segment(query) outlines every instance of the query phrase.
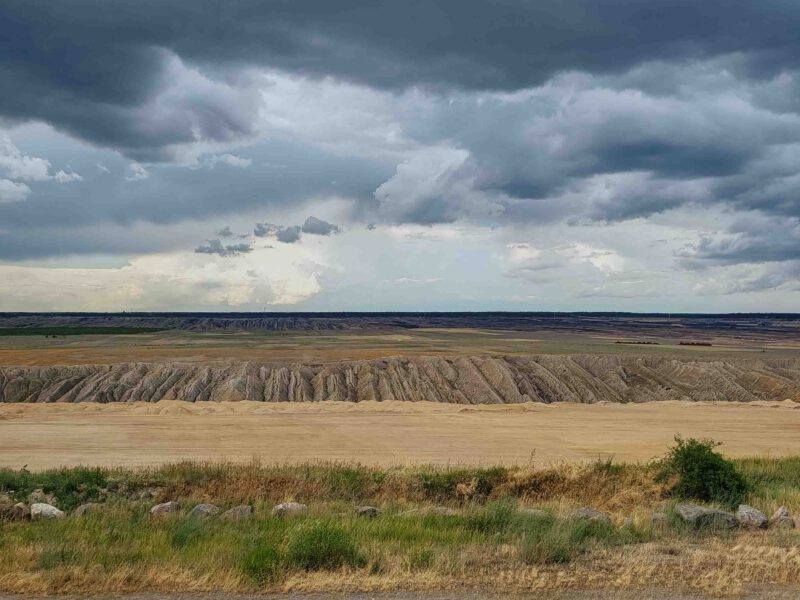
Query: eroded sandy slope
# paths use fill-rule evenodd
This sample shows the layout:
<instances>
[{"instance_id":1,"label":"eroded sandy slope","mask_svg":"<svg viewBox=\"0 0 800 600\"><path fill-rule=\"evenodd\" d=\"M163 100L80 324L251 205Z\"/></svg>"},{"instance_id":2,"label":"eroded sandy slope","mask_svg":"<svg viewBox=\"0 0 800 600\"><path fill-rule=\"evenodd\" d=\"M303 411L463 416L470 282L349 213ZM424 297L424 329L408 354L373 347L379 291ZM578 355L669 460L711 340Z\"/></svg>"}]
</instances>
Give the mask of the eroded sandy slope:
<instances>
[{"instance_id":1,"label":"eroded sandy slope","mask_svg":"<svg viewBox=\"0 0 800 600\"><path fill-rule=\"evenodd\" d=\"M652 356L573 355L569 356L538 355L534 356L462 357L393 357L379 360L313 364L278 365L250 362L203 364L175 363L130 363L126 364L30 367L0 367L0 402L118 402L175 400L196 401L232 401L249 400L271 402L347 401L428 401L465 404L498 404L532 402L642 402L659 400L742 401L800 399L800 359L701 361Z\"/></svg>"}]
</instances>

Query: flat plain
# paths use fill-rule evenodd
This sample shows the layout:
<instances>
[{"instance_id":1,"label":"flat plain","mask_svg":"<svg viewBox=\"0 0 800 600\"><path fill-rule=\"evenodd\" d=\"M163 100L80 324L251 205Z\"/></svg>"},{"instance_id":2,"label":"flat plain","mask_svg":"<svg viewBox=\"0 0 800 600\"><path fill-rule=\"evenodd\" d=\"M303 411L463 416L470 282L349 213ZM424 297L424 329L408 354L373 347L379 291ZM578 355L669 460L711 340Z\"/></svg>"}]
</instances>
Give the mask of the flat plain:
<instances>
[{"instance_id":1,"label":"flat plain","mask_svg":"<svg viewBox=\"0 0 800 600\"><path fill-rule=\"evenodd\" d=\"M800 404L783 397L747 403L665 401L636 404L558 402L467 406L428 402L421 396L418 402L319 402L311 403L209 402L0 404L0 466L42 468L83 464L114 466L156 464L186 459L247 461L254 458L271 463L331 460L379 465L408 464L522 464L532 459L540 463L613 457L627 461L645 461L663 453L675 434L712 438L723 442L726 454L773 456L800 454ZM793 336L743 335L712 331L702 337L712 346L682 346L679 341L697 338L697 333L670 333L669 326L649 335L628 331L518 331L499 329L425 328L336 331L195 331L173 330L132 335L28 336L0 337L0 365L30 366L176 362L202 364L231 361L326 363L397 356L506 356L575 354L657 356L706 361L749 358L794 359L800 356L800 341Z\"/></svg>"},{"instance_id":2,"label":"flat plain","mask_svg":"<svg viewBox=\"0 0 800 600\"><path fill-rule=\"evenodd\" d=\"M150 465L186 460L247 462L255 458L266 464L330 461L388 466L413 464L464 465L524 464L532 461L541 466L561 461L589 461L609 457L629 462L646 461L662 454L676 435L712 438L723 443L723 451L730 456L800 456L800 404L793 402L719 403L654 402L643 404L543 404L462 406L424 402L319 403L201 402L163 401L158 403L0 404L0 467L38 469L80 465L127 466Z\"/></svg>"}]
</instances>

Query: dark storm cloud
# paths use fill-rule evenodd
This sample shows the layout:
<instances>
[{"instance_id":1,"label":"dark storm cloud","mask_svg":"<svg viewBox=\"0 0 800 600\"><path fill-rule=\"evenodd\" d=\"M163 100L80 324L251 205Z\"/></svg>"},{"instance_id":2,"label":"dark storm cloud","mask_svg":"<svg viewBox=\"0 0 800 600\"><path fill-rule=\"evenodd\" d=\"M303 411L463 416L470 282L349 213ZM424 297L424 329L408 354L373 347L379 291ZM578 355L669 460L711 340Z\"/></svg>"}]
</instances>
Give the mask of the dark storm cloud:
<instances>
[{"instance_id":1,"label":"dark storm cloud","mask_svg":"<svg viewBox=\"0 0 800 600\"><path fill-rule=\"evenodd\" d=\"M290 244L299 241L301 236L301 230L300 226L290 226L286 227L278 227L275 233L276 239L281 242Z\"/></svg>"},{"instance_id":2,"label":"dark storm cloud","mask_svg":"<svg viewBox=\"0 0 800 600\"><path fill-rule=\"evenodd\" d=\"M272 237L281 242L291 244L300 241L303 234L326 236L339 232L340 230L338 226L312 216L309 216L302 225L285 226L268 223L256 223L254 227L253 235L257 237Z\"/></svg>"},{"instance_id":3,"label":"dark storm cloud","mask_svg":"<svg viewBox=\"0 0 800 600\"><path fill-rule=\"evenodd\" d=\"M230 244L226 245L222 244L219 239L212 239L207 241L207 243L196 247L194 251L195 253L214 254L224 257L238 256L238 255L252 252L252 246L247 243Z\"/></svg>"},{"instance_id":4,"label":"dark storm cloud","mask_svg":"<svg viewBox=\"0 0 800 600\"><path fill-rule=\"evenodd\" d=\"M358 0L231 0L223 2L172 0L64 0L57 2L4 1L0 7L0 89L14 91L0 95L0 114L11 119L40 119L97 144L116 148L138 160L168 160L167 146L203 139L228 140L251 134L258 98L240 67L259 66L319 77L330 75L376 87L396 89L414 85L513 90L541 84L558 72L575 70L593 73L616 73L650 60L697 60L734 53L742 57L742 71L760 76L797 67L800 62L800 4L778 0L752 1L628 0L545 0L533 3L523 0L455 0L364 3ZM619 161L643 148L636 145L617 148ZM183 92L154 101L172 85L180 85ZM208 79L203 81L185 66L198 66ZM658 163L659 147L650 147L648 154Z\"/></svg>"},{"instance_id":5,"label":"dark storm cloud","mask_svg":"<svg viewBox=\"0 0 800 600\"><path fill-rule=\"evenodd\" d=\"M447 143L470 152L462 163L422 174L440 181L460 182L474 193L487 195L500 209L498 222L581 220L617 221L647 216L689 204L725 204L741 209L793 215L800 213L800 196L794 192L800 183L800 119L796 113L774 111L753 103L753 98L772 88L775 97L791 93L796 86L734 80L723 74L714 80L705 64L690 64L679 67L689 85L697 81L698 89L673 90L675 95L659 96L628 88L627 76L597 78L576 74L555 78L542 87L512 95L463 94L433 102L432 107L409 123L410 135L428 145ZM427 193L404 205L396 218L422 222L455 220L475 213L474 207L466 211L463 190L453 205L442 191L430 185ZM392 197L410 199L413 185L400 186L403 170L397 169ZM780 79L791 84L799 74L790 72ZM414 165L408 162L403 168L408 172Z\"/></svg>"},{"instance_id":6,"label":"dark storm cloud","mask_svg":"<svg viewBox=\"0 0 800 600\"><path fill-rule=\"evenodd\" d=\"M339 227L333 224L317 218L313 216L309 216L303 224L301 228L302 232L308 234L326 236L340 231Z\"/></svg>"},{"instance_id":7,"label":"dark storm cloud","mask_svg":"<svg viewBox=\"0 0 800 600\"><path fill-rule=\"evenodd\" d=\"M301 226L284 226L267 223L256 223L253 234L257 237L272 237L281 242L291 244L300 240L301 236Z\"/></svg>"}]
</instances>

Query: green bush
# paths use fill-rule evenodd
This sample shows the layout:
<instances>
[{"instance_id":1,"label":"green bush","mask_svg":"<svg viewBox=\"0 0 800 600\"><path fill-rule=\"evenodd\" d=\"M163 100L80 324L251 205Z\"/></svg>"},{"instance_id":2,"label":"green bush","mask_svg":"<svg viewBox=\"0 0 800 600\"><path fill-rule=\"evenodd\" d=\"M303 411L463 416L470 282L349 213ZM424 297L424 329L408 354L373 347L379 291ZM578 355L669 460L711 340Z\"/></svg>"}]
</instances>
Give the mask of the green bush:
<instances>
[{"instance_id":1,"label":"green bush","mask_svg":"<svg viewBox=\"0 0 800 600\"><path fill-rule=\"evenodd\" d=\"M506 498L490 502L481 510L469 516L467 520L468 527L483 534L499 534L507 531L517 516L516 503L514 500Z\"/></svg>"},{"instance_id":2,"label":"green bush","mask_svg":"<svg viewBox=\"0 0 800 600\"><path fill-rule=\"evenodd\" d=\"M181 521L177 521L172 532L170 540L173 547L178 548L184 548L198 541L203 537L205 525L200 519L189 518Z\"/></svg>"},{"instance_id":3,"label":"green bush","mask_svg":"<svg viewBox=\"0 0 800 600\"><path fill-rule=\"evenodd\" d=\"M38 567L44 570L50 570L67 565L74 564L77 559L77 553L70 544L50 541L46 543L42 549L38 557Z\"/></svg>"},{"instance_id":4,"label":"green bush","mask_svg":"<svg viewBox=\"0 0 800 600\"><path fill-rule=\"evenodd\" d=\"M634 528L617 529L610 523L604 521L580 519L554 520L548 519L529 519L526 524L519 548L520 559L527 564L559 564L568 562L578 555L594 547L605 547L644 541L648 539L648 533Z\"/></svg>"},{"instance_id":5,"label":"green bush","mask_svg":"<svg viewBox=\"0 0 800 600\"><path fill-rule=\"evenodd\" d=\"M9 493L15 501L26 501L29 494L36 489L42 489L45 493L55 495L59 506L63 510L70 510L85 502L96 501L100 496L100 491L108 486L108 475L106 470L97 468L74 467L49 470L41 472L32 472L24 468L18 470L0 469L0 491Z\"/></svg>"},{"instance_id":6,"label":"green bush","mask_svg":"<svg viewBox=\"0 0 800 600\"><path fill-rule=\"evenodd\" d=\"M683 439L677 435L675 439L676 445L670 449L661 466L660 478L678 477L671 493L680 498L719 503L735 507L743 500L747 492L747 483L742 474L738 472L734 464L713 449L720 444L710 440Z\"/></svg>"},{"instance_id":7,"label":"green bush","mask_svg":"<svg viewBox=\"0 0 800 600\"><path fill-rule=\"evenodd\" d=\"M249 544L247 549L241 559L240 566L243 573L257 584L261 586L275 581L280 571L282 558L278 548L263 538L256 538Z\"/></svg>"},{"instance_id":8,"label":"green bush","mask_svg":"<svg viewBox=\"0 0 800 600\"><path fill-rule=\"evenodd\" d=\"M315 570L334 569L346 566L360 567L365 565L365 561L350 534L343 528L331 522L324 521L318 523L301 525L291 533L286 550L286 559L288 564L294 567L310 571Z\"/></svg>"}]
</instances>

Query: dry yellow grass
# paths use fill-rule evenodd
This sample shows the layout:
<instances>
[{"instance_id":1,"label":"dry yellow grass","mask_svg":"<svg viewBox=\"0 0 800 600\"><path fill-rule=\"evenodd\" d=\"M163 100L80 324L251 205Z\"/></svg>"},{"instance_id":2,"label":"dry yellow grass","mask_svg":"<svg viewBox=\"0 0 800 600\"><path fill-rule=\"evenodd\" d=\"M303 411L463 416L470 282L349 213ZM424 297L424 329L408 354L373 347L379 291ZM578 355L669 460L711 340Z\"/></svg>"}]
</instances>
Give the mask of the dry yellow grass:
<instances>
[{"instance_id":1,"label":"dry yellow grass","mask_svg":"<svg viewBox=\"0 0 800 600\"><path fill-rule=\"evenodd\" d=\"M706 539L702 541L667 540L595 551L566 565L527 566L520 564L512 547L489 548L478 545L452 561L446 572L437 570L409 571L402 562L384 561L381 573L373 574L363 568L293 574L277 585L255 586L236 569L205 567L202 571L188 566L163 565L153 566L121 566L111 569L64 566L48 571L35 570L35 552L26 553L11 564L1 564L0 591L17 594L116 594L149 592L165 594L210 592L236 594L259 592L298 593L338 593L448 590L489 590L493 593L523 594L591 590L633 590L664 589L674 593L687 592L714 598L736 598L755 586L772 586L787 590L800 590L800 556L794 539L788 548L784 541L767 534L743 533L730 538Z\"/></svg>"},{"instance_id":2,"label":"dry yellow grass","mask_svg":"<svg viewBox=\"0 0 800 600\"><path fill-rule=\"evenodd\" d=\"M265 463L275 464L330 460L378 465L424 464L526 464L533 457L538 464L566 461L584 461L611 456L620 461L643 461L662 454L677 432L687 437L709 437L724 443L723 450L729 456L786 456L800 454L800 405L793 402L763 402L743 404L662 402L637 405L603 404L535 404L492 406L470 406L429 403L369 403L269 404L254 402L218 403L163 402L155 404L0 404L0 466L37 469L72 465L135 466L187 460L248 461L255 457Z\"/></svg>"},{"instance_id":3,"label":"dry yellow grass","mask_svg":"<svg viewBox=\"0 0 800 600\"><path fill-rule=\"evenodd\" d=\"M787 590L800 589L800 531L737 531L728 535L698 534L667 526L650 531L652 510L662 510L667 485L654 480L654 470L639 466L599 464L566 463L546 468L472 469L454 470L415 468L379 470L344 465L271 467L253 463L242 465L179 465L106 473L119 486L98 515L61 521L5 524L0 565L0 592L27 594L214 593L232 594L269 592L336 593L471 589L513 594L546 594L577 590L615 590L666 589L719 597L735 597L754 586L774 585ZM638 534L619 545L590 544L587 552L576 554L568 564L525 564L517 541L525 523L485 531L475 528L473 519L491 508L481 504L491 498L515 498L521 506L534 505L562 515L575 506L593 506L607 511L618 528L629 515ZM259 538L279 540L303 527L303 522L342 522L369 559L364 566L309 572L294 568L277 580L258 583L238 568L240 552ZM188 542L176 542L176 535L192 522L184 517L154 520L146 515L150 503L170 499L182 501L185 510L201 499L226 506L247 500L255 506L255 520L236 524L213 519L200 524L208 528ZM269 518L269 509L275 500L293 498L311 503L310 515L297 521ZM436 500L441 489L447 489L443 501L457 508L461 516L428 521L419 513L407 513L407 506L423 506ZM485 477L493 482L487 497L461 499L457 490L472 477ZM356 502L373 501L387 509L377 520L360 519L346 514ZM158 486L158 498L143 504L125 500L127 493L152 484ZM793 495L775 497L796 513L800 507L795 485ZM412 558L420 551L431 551L430 563L421 567ZM787 482L791 477L790 464L772 462ZM759 495L747 500L767 510ZM770 464L751 467L769 474Z\"/></svg>"}]
</instances>

